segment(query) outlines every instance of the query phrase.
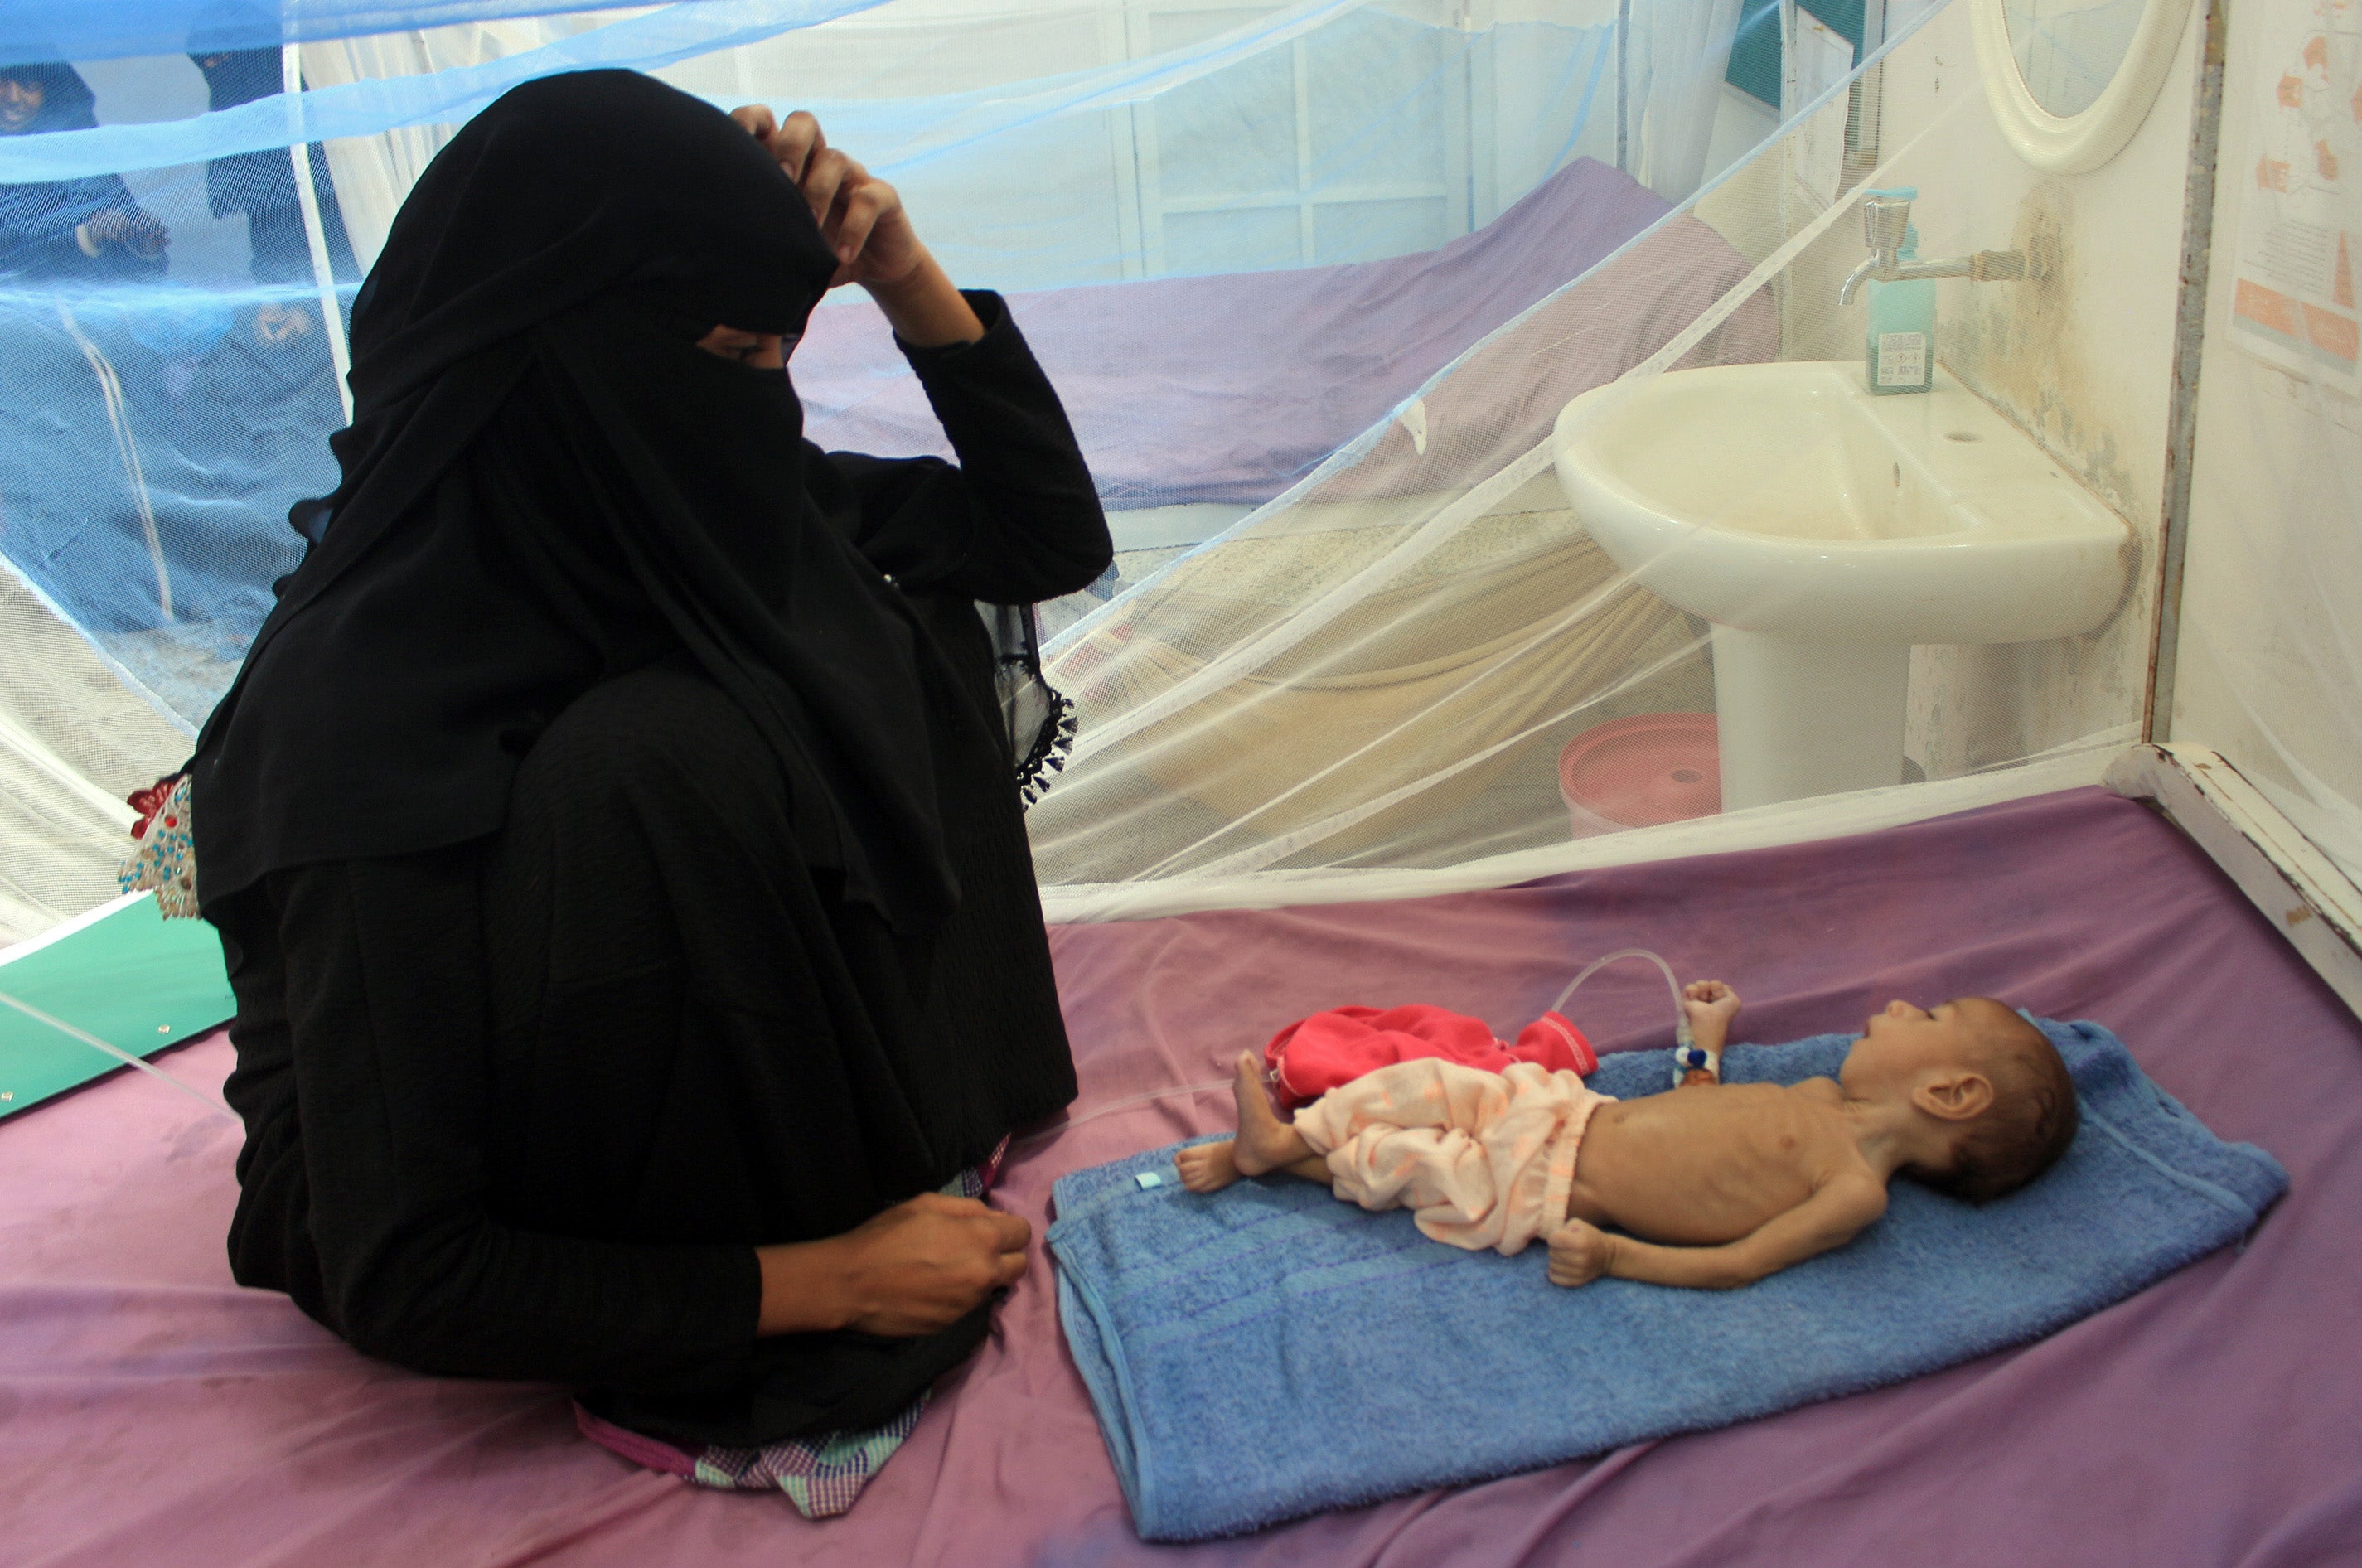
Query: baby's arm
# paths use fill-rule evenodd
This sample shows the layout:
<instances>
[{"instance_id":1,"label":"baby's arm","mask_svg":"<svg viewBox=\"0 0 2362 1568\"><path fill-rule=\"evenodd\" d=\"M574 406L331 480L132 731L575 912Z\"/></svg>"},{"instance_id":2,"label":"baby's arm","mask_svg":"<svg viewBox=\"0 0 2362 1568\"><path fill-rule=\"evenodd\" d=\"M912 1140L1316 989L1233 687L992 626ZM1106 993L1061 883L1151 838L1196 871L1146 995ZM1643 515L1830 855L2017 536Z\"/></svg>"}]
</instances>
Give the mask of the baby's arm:
<instances>
[{"instance_id":1,"label":"baby's arm","mask_svg":"<svg viewBox=\"0 0 2362 1568\"><path fill-rule=\"evenodd\" d=\"M1725 982L1718 980L1692 981L1683 991L1683 1011L1690 1026L1694 1044L1708 1051L1719 1053L1727 1041L1729 1026L1742 1004L1738 994Z\"/></svg>"},{"instance_id":2,"label":"baby's arm","mask_svg":"<svg viewBox=\"0 0 2362 1568\"><path fill-rule=\"evenodd\" d=\"M1679 1074L1676 1088L1719 1084L1719 1056L1726 1042L1730 1023L1742 1005L1737 991L1721 980L1694 981L1681 992L1681 1006L1690 1037L1676 1055L1686 1070ZM1697 1064L1691 1049L1705 1053L1703 1064Z\"/></svg>"},{"instance_id":3,"label":"baby's arm","mask_svg":"<svg viewBox=\"0 0 2362 1568\"><path fill-rule=\"evenodd\" d=\"M1886 1187L1866 1169L1845 1171L1825 1181L1805 1201L1776 1216L1737 1242L1700 1247L1665 1246L1604 1231L1584 1221L1572 1219L1550 1239L1550 1275L1553 1285L1583 1286L1604 1275L1654 1284L1721 1290L1747 1285L1819 1253L1841 1246L1883 1213L1887 1200Z\"/></svg>"}]
</instances>

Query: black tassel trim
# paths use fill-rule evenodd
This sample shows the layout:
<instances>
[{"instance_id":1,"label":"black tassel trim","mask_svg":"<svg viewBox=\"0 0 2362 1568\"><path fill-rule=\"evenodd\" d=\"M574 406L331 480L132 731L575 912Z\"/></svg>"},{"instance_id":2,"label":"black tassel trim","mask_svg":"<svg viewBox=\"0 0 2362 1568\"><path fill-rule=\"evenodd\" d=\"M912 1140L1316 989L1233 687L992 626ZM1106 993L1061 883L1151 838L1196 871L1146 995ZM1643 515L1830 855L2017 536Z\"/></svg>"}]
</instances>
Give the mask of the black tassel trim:
<instances>
[{"instance_id":1,"label":"black tassel trim","mask_svg":"<svg viewBox=\"0 0 2362 1568\"><path fill-rule=\"evenodd\" d=\"M1069 759L1077 732L1077 719L1072 700L1044 684L1043 689L1047 697L1052 717L1041 728L1030 751L1015 770L1021 806L1028 809L1046 792Z\"/></svg>"}]
</instances>

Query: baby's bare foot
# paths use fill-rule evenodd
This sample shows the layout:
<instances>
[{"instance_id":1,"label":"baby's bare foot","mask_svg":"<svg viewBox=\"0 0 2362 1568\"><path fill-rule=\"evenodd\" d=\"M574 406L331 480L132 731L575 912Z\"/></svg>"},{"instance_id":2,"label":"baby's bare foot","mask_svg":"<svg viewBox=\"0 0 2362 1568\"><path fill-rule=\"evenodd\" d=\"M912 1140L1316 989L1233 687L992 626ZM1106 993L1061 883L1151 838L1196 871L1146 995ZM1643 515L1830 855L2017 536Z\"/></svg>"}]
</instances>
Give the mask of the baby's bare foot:
<instances>
[{"instance_id":1,"label":"baby's bare foot","mask_svg":"<svg viewBox=\"0 0 2362 1568\"><path fill-rule=\"evenodd\" d=\"M1242 1052L1236 1061L1234 1088L1240 1128L1230 1157L1241 1176L1258 1176L1304 1157L1308 1152L1292 1126L1278 1116L1264 1088L1262 1059L1253 1052Z\"/></svg>"},{"instance_id":2,"label":"baby's bare foot","mask_svg":"<svg viewBox=\"0 0 2362 1568\"><path fill-rule=\"evenodd\" d=\"M1177 1152L1174 1160L1184 1187L1192 1192L1208 1193L1220 1190L1237 1180L1239 1173L1233 1159L1233 1143L1229 1141L1192 1145Z\"/></svg>"}]
</instances>

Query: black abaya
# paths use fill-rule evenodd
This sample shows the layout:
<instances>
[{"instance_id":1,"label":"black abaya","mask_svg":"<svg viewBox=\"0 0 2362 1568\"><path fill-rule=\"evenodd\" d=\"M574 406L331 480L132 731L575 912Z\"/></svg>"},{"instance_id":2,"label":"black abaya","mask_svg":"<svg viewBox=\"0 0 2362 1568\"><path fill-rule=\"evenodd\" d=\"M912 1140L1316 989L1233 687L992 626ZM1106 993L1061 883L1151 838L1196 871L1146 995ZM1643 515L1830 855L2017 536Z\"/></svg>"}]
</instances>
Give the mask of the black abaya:
<instances>
[{"instance_id":1,"label":"black abaya","mask_svg":"<svg viewBox=\"0 0 2362 1568\"><path fill-rule=\"evenodd\" d=\"M635 390L568 380L568 357L600 346L544 336L522 357L491 344L508 385L440 473L408 477L408 510L377 517L368 548L336 548L342 511L283 599L275 663L249 666L198 759L215 797L259 777L322 835L293 853L284 834L235 845L251 877L215 879L225 835L258 811L196 812L200 889L232 964L239 1065L226 1090L248 1126L231 1258L240 1282L280 1290L362 1349L425 1371L566 1382L610 1419L679 1441L747 1445L885 1421L978 1342L986 1310L923 1340L844 1333L756 1339L757 1245L832 1236L943 1182L1075 1092L977 599L1018 603L1078 589L1109 558L1105 522L1057 401L997 298L975 293L983 341L910 354L961 463L798 453L793 504L684 515L730 541L771 621L750 626L704 601L639 472L595 449L614 414L580 401ZM404 793L355 786L339 822L335 785L359 777L311 725L357 646L393 658L364 682L391 710L337 714L400 774ZM868 750L829 728L844 695L797 684L867 659ZM858 600L799 623L795 567L812 564ZM884 812L858 795L866 770L896 755L917 760ZM591 302L618 341L657 350L631 315ZM878 835L898 822L924 831L915 847ZM491 829L452 835L480 812L492 781ZM833 639L800 664L797 636Z\"/></svg>"},{"instance_id":2,"label":"black abaya","mask_svg":"<svg viewBox=\"0 0 2362 1568\"><path fill-rule=\"evenodd\" d=\"M682 1441L746 1445L883 1421L977 1344L985 1312L924 1341L843 1334L754 1339L759 1288L751 1246L834 1235L971 1165L1010 1131L1063 1107L1074 1091L1019 806L1000 763L945 795L945 834L964 899L940 933L904 938L806 866L789 822L784 782L760 736L694 663L677 654L590 690L559 714L524 758L502 832L450 849L286 868L216 910L239 1002L231 1099L249 1126L231 1256L240 1283L280 1289L361 1349L425 1371L562 1381L617 1422ZM1050 395L994 300L977 295L995 330L971 349L916 357L961 448L989 447L977 467L826 458L851 527L912 587L905 591L978 713L991 701L988 644L967 595L1048 592L1080 575L1105 533L1095 508L994 484L995 463L1024 447L1029 399Z\"/></svg>"}]
</instances>

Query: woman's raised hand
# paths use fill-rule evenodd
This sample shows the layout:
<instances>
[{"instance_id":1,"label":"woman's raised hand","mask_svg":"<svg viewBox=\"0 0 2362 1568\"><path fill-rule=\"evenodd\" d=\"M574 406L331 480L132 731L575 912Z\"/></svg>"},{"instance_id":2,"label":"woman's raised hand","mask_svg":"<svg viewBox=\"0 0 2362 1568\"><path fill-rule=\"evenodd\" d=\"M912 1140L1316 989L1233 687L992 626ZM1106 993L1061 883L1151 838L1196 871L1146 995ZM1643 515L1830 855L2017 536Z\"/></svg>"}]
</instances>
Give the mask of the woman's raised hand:
<instances>
[{"instance_id":1,"label":"woman's raised hand","mask_svg":"<svg viewBox=\"0 0 2362 1568\"><path fill-rule=\"evenodd\" d=\"M829 145L814 116L798 110L778 123L770 109L760 105L740 107L731 116L767 148L802 193L839 264L831 287L850 282L892 288L908 282L927 255L893 186L870 175L859 162Z\"/></svg>"},{"instance_id":2,"label":"woman's raised hand","mask_svg":"<svg viewBox=\"0 0 2362 1568\"><path fill-rule=\"evenodd\" d=\"M839 264L829 286L858 282L870 293L900 339L912 347L930 348L977 341L985 335L981 321L919 238L893 186L873 177L857 162L828 146L817 120L800 110L779 124L763 105L746 105L731 116L764 145L802 193Z\"/></svg>"},{"instance_id":3,"label":"woman's raised hand","mask_svg":"<svg viewBox=\"0 0 2362 1568\"><path fill-rule=\"evenodd\" d=\"M1024 1220L972 1199L927 1193L889 1209L846 1234L821 1242L757 1248L764 1288L757 1333L768 1334L845 1328L892 1337L923 1336L944 1329L1024 1273L1032 1227Z\"/></svg>"}]
</instances>

